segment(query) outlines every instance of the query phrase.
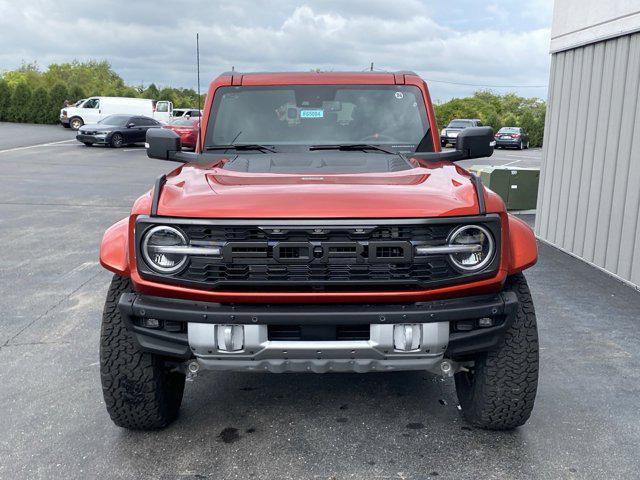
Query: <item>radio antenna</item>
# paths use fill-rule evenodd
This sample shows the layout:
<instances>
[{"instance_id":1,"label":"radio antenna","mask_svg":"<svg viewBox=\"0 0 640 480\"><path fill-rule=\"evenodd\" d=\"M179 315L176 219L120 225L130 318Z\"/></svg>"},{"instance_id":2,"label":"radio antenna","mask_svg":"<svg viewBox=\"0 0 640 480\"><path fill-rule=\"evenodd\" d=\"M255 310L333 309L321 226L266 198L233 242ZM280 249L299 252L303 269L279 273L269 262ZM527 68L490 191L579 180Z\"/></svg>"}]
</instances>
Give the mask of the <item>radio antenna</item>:
<instances>
[{"instance_id":1,"label":"radio antenna","mask_svg":"<svg viewBox=\"0 0 640 480\"><path fill-rule=\"evenodd\" d=\"M200 70L199 47L199 33L196 33L196 46L197 68L197 90L198 100L199 122L198 126L199 134L198 139L200 153L203 151L202 129L202 116L201 105L200 82Z\"/></svg>"}]
</instances>

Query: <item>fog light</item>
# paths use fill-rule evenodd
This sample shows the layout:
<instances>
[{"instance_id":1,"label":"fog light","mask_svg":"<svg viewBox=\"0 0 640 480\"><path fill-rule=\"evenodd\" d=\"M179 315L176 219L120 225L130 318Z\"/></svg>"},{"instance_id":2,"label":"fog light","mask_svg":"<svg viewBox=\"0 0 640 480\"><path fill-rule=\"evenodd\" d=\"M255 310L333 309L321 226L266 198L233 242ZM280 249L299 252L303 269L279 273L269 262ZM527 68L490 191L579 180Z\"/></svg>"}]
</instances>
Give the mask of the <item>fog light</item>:
<instances>
[{"instance_id":1,"label":"fog light","mask_svg":"<svg viewBox=\"0 0 640 480\"><path fill-rule=\"evenodd\" d=\"M409 351L417 350L420 346L421 338L421 324L398 324L394 326L394 347L396 350Z\"/></svg>"},{"instance_id":2,"label":"fog light","mask_svg":"<svg viewBox=\"0 0 640 480\"><path fill-rule=\"evenodd\" d=\"M160 327L160 322L158 319L152 318L144 318L143 321L143 326L147 328L149 328L156 329Z\"/></svg>"},{"instance_id":3,"label":"fog light","mask_svg":"<svg viewBox=\"0 0 640 480\"><path fill-rule=\"evenodd\" d=\"M217 343L219 351L237 351L242 350L244 341L244 327L241 325L217 325Z\"/></svg>"},{"instance_id":4,"label":"fog light","mask_svg":"<svg viewBox=\"0 0 640 480\"><path fill-rule=\"evenodd\" d=\"M478 326L486 328L487 327L491 327L494 325L494 321L493 318L487 317L482 318L478 319Z\"/></svg>"},{"instance_id":5,"label":"fog light","mask_svg":"<svg viewBox=\"0 0 640 480\"><path fill-rule=\"evenodd\" d=\"M456 330L459 331L470 331L474 329L474 324L473 320L464 320L462 321L457 321L456 324Z\"/></svg>"},{"instance_id":6,"label":"fog light","mask_svg":"<svg viewBox=\"0 0 640 480\"><path fill-rule=\"evenodd\" d=\"M182 322L172 321L165 321L164 326L164 330L165 330L169 332L181 332L183 329L183 324Z\"/></svg>"}]
</instances>

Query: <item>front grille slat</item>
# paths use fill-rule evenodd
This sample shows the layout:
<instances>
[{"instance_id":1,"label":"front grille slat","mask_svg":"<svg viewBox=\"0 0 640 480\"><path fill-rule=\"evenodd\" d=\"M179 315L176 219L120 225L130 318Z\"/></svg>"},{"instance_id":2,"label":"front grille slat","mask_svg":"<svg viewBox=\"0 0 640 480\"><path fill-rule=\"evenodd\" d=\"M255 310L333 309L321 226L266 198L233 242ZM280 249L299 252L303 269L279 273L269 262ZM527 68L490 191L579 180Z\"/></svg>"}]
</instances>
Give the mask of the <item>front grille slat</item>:
<instances>
[{"instance_id":1,"label":"front grille slat","mask_svg":"<svg viewBox=\"0 0 640 480\"><path fill-rule=\"evenodd\" d=\"M192 256L185 269L171 277L171 281L208 289L245 291L254 287L267 291L293 291L297 289L324 291L339 291L363 289L407 289L454 282L463 275L453 267L446 255L434 255L426 257L415 257L412 252L415 244L443 244L457 223L380 224L361 227L334 226L320 224L316 226L274 227L254 225L190 223L178 224L192 243L222 246L223 257Z\"/></svg>"}]
</instances>

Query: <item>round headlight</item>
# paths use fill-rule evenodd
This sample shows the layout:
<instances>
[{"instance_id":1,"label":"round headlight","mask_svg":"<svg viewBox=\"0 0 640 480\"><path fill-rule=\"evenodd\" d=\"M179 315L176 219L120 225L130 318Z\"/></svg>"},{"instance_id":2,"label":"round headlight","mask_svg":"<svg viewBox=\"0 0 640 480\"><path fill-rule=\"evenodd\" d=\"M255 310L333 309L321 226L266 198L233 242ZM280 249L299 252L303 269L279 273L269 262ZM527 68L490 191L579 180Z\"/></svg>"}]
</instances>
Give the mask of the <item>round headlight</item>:
<instances>
[{"instance_id":1,"label":"round headlight","mask_svg":"<svg viewBox=\"0 0 640 480\"><path fill-rule=\"evenodd\" d=\"M188 244L186 237L180 230L169 226L157 226L152 228L146 233L142 242L142 246L141 250L145 261L152 269L160 273L167 274L175 273L183 267L187 260L187 256L179 252L180 248L176 249L171 247L186 247Z\"/></svg>"},{"instance_id":2,"label":"round headlight","mask_svg":"<svg viewBox=\"0 0 640 480\"><path fill-rule=\"evenodd\" d=\"M495 250L493 237L487 229L481 226L475 225L465 225L454 230L451 234L448 241L449 245L455 246L468 247L468 250L450 254L450 258L456 267L465 271L477 271L483 268L492 260Z\"/></svg>"}]
</instances>

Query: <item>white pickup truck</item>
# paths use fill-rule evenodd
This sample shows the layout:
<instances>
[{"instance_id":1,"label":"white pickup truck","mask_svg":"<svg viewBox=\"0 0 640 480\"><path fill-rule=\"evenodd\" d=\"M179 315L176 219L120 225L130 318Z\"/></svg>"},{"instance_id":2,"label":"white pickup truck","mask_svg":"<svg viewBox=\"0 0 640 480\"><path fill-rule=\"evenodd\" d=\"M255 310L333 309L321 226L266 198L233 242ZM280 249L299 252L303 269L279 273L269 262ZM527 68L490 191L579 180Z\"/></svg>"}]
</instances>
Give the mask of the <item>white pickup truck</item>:
<instances>
[{"instance_id":1,"label":"white pickup truck","mask_svg":"<svg viewBox=\"0 0 640 480\"><path fill-rule=\"evenodd\" d=\"M63 107L60 112L60 121L63 126L77 131L83 124L96 123L109 115L118 114L140 115L153 118L160 122L167 123L173 115L173 104L169 101L159 101L148 99L121 97L90 97L80 104L75 106Z\"/></svg>"}]
</instances>

